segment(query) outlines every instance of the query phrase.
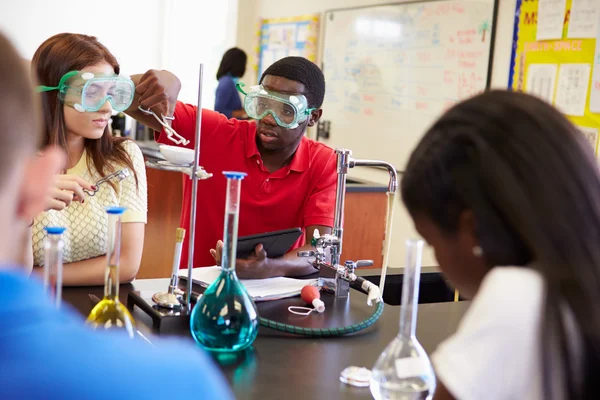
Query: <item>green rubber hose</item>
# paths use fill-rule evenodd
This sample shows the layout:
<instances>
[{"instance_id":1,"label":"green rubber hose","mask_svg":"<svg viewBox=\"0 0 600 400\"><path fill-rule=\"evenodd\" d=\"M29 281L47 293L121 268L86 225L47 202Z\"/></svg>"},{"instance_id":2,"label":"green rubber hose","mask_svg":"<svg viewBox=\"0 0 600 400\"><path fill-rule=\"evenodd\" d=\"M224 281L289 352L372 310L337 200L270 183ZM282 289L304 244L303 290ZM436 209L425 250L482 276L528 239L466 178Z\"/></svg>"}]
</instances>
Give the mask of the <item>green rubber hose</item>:
<instances>
[{"instance_id":1,"label":"green rubber hose","mask_svg":"<svg viewBox=\"0 0 600 400\"><path fill-rule=\"evenodd\" d=\"M378 302L374 312L370 317L364 320L359 323L338 328L324 328L320 329L314 328L305 328L278 322L264 318L260 318L260 325L272 329L289 333L310 337L336 337L358 332L369 327L375 323L383 313L384 305L382 300Z\"/></svg>"}]
</instances>

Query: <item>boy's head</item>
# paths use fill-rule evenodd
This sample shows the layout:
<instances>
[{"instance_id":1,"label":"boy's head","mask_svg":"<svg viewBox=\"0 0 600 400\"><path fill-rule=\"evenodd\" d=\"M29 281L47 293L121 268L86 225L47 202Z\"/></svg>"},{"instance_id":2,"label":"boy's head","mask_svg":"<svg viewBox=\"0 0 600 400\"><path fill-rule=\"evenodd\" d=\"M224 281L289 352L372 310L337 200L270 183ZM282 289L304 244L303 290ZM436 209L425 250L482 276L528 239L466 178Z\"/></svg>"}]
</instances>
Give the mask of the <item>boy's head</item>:
<instances>
[{"instance_id":1,"label":"boy's head","mask_svg":"<svg viewBox=\"0 0 600 400\"><path fill-rule=\"evenodd\" d=\"M283 99L303 95L306 99L306 103L310 112L306 119L293 128L289 128L279 125L272 114L268 114L257 122L258 144L265 150L274 152L289 149L295 150L300 142L307 128L315 125L322 115L321 106L323 102L325 91L325 82L323 73L317 65L303 57L286 57L274 63L264 71L259 83L275 98L279 95ZM272 112L283 113L290 112L285 105L280 105L281 110L272 110ZM275 103L272 107L278 107Z\"/></svg>"},{"instance_id":2,"label":"boy's head","mask_svg":"<svg viewBox=\"0 0 600 400\"><path fill-rule=\"evenodd\" d=\"M278 77L282 77L300 83L304 85L304 94L308 101L308 107L318 109L322 106L325 93L325 81L323 73L317 65L305 58L301 57L286 57L279 60L266 69L262 75L259 83L263 83L267 76Z\"/></svg>"},{"instance_id":3,"label":"boy's head","mask_svg":"<svg viewBox=\"0 0 600 400\"><path fill-rule=\"evenodd\" d=\"M17 255L13 254L16 249L22 247L14 241L22 239L24 230L34 217L43 210L47 194L55 176L61 169L64 163L64 155L56 149L47 149L37 157L36 152L40 137L39 111L29 74L22 59L5 36L0 33L0 87L2 91L0 98L0 263L12 261Z\"/></svg>"}]
</instances>

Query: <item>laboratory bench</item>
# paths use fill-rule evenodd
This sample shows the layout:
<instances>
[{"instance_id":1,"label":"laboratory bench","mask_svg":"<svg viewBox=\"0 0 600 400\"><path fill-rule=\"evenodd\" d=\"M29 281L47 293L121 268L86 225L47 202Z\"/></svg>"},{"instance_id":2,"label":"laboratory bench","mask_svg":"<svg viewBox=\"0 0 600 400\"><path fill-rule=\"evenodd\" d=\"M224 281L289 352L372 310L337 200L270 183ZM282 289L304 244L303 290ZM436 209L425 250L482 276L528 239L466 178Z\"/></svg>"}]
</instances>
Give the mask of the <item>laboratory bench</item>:
<instances>
[{"instance_id":1,"label":"laboratory bench","mask_svg":"<svg viewBox=\"0 0 600 400\"><path fill-rule=\"evenodd\" d=\"M250 349L233 358L216 360L238 399L284 399L288 400L327 399L371 399L369 389L347 386L339 381L339 373L348 366L372 367L380 353L398 332L400 307L386 305L380 318L373 326L354 334L335 338L310 338L296 336L260 327L258 337ZM308 327L334 327L361 321L372 314L373 308L366 305L366 295L352 290L349 299L335 299L332 295L322 294L326 307L324 314L313 313L306 317L294 315L288 312L287 307L291 305L302 305L302 300L295 298L257 303L259 314L263 317L285 323ZM418 310L417 338L430 355L438 344L455 332L470 302L455 302L420 304ZM70 287L63 290L63 299L75 307L83 316L87 316L93 306L89 293L102 298L103 287ZM128 294L133 290L148 293L166 290L169 279L139 279L129 284L121 285L119 295L122 302L127 305ZM150 330L150 318L135 306L133 315L137 322L137 327L152 341L160 340ZM172 333L193 342L188 329ZM175 354L172 362L178 363ZM194 292L203 290L195 287Z\"/></svg>"},{"instance_id":2,"label":"laboratory bench","mask_svg":"<svg viewBox=\"0 0 600 400\"><path fill-rule=\"evenodd\" d=\"M148 199L148 220L146 225L144 246L142 258L142 267L138 274L138 278L161 278L170 276L175 243L175 230L179 227L182 201L182 178L172 173L147 167ZM373 259L375 266L382 266L382 249L385 232L387 205L387 186L350 180L346 189L344 243L342 259L354 260L363 259ZM146 159L151 160L164 159L158 149L158 144L153 141L137 141Z\"/></svg>"},{"instance_id":3,"label":"laboratory bench","mask_svg":"<svg viewBox=\"0 0 600 400\"><path fill-rule=\"evenodd\" d=\"M148 221L146 227L141 267L138 273L138 278L164 278L170 276L175 243L175 230L179 227L182 199L182 179L173 173L147 167L148 195ZM357 269L357 274L374 283L379 285L382 261L382 248L385 235L385 224L387 201L386 186L361 182L354 180L348 180L345 207L345 217L344 242L342 260L351 260L368 259L374 260L374 268ZM454 300L454 291L448 288L445 280L436 266L424 266L422 272L419 303L434 303ZM389 268L384 298L385 304L400 305L403 268ZM163 159L156 142L152 141L137 142L146 158L150 160Z\"/></svg>"}]
</instances>

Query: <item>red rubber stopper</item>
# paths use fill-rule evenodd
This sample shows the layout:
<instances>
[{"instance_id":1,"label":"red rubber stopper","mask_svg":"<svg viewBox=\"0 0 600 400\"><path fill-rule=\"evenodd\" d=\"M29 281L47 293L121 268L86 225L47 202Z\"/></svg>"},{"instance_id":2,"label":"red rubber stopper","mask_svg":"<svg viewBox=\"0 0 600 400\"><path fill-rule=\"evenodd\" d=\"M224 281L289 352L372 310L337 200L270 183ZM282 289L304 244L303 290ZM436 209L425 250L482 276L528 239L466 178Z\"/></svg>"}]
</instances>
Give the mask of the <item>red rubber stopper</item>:
<instances>
[{"instance_id":1,"label":"red rubber stopper","mask_svg":"<svg viewBox=\"0 0 600 400\"><path fill-rule=\"evenodd\" d=\"M320 293L317 287L309 285L304 287L303 287L301 291L301 299L308 304L312 304L314 299L320 299Z\"/></svg>"}]
</instances>

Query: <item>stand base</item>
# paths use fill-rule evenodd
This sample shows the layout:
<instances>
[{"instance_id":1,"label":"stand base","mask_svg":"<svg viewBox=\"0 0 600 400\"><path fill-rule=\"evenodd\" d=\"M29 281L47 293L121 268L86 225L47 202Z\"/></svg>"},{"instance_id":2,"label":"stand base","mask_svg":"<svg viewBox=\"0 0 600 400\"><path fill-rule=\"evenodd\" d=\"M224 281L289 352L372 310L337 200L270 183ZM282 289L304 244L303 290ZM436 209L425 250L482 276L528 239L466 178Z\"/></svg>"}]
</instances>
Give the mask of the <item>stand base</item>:
<instances>
[{"instance_id":1,"label":"stand base","mask_svg":"<svg viewBox=\"0 0 600 400\"><path fill-rule=\"evenodd\" d=\"M190 317L185 306L173 309L164 308L159 306L153 301L152 296L147 297L138 291L133 291L129 293L127 301L127 307L132 314L136 306L145 313L151 317L152 321L152 329L154 333L163 334L172 334L181 335L190 332ZM196 296L195 296L191 299L194 301Z\"/></svg>"}]
</instances>

